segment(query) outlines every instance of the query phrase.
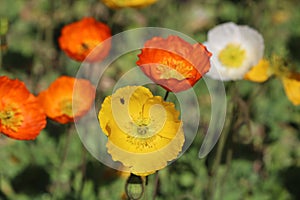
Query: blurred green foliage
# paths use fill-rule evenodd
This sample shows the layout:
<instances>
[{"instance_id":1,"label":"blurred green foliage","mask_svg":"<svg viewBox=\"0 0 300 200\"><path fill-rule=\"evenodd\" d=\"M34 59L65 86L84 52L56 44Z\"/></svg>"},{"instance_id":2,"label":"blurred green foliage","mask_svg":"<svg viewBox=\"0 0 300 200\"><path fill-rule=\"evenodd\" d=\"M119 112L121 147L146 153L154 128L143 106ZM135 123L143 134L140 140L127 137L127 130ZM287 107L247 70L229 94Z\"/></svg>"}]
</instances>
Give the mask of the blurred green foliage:
<instances>
[{"instance_id":1,"label":"blurred green foliage","mask_svg":"<svg viewBox=\"0 0 300 200\"><path fill-rule=\"evenodd\" d=\"M54 79L61 75L75 76L80 64L69 59L59 48L57 42L61 28L66 24L82 18L84 16L92 16L110 26L114 34L137 27L152 26L169 28L185 33L200 42L204 42L208 30L220 23L230 21L240 24L245 24L257 29L265 38L265 54L267 58L274 54L286 60L296 71L300 72L300 11L300 2L296 0L267 0L263 1L255 0L159 0L156 4L140 9L127 8L114 11L107 8L101 1L65 0L60 1L46 0L1 0L0 5L0 18L7 19L9 23L8 31L4 36L7 42L6 48L1 48L1 64L0 75L4 75L24 81L31 92L36 94L47 87ZM156 199L177 199L182 200L209 199L209 186L215 195L213 199L232 200L244 199L242 200L300 199L300 107L293 106L286 97L281 82L275 78L261 84L239 81L235 82L237 101L228 92L228 106L235 104L239 111L236 115L240 126L232 129L226 142L219 167L212 175L210 170L215 157L217 145L206 159L199 160L197 155L210 118L210 98L204 82L200 81L195 87L198 95L201 112L201 121L198 135L187 152L171 165L160 171ZM73 125L60 125L49 120L47 126L35 141L15 141L0 135L0 199L22 200L35 199L39 200L58 199L120 199L124 193L125 177L100 163L87 152L81 143ZM120 61L116 61L107 73L108 87L101 89L100 99L109 93L113 85L120 75L136 64L137 57L130 54ZM150 175L143 199L152 199L155 188L155 175ZM231 113L229 109L225 130L228 126ZM169 101L175 100L171 94ZM230 82L225 88L231 88ZM157 94L163 94L158 88Z\"/></svg>"}]
</instances>

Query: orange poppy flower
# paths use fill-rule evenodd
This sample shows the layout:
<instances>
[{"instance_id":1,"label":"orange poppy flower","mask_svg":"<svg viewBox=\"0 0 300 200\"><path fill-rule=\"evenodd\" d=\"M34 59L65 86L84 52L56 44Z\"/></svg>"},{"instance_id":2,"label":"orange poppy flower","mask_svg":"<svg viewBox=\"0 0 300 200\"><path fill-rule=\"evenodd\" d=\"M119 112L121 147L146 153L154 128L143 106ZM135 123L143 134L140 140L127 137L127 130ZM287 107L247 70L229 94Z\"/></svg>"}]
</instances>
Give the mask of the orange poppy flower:
<instances>
[{"instance_id":1,"label":"orange poppy flower","mask_svg":"<svg viewBox=\"0 0 300 200\"><path fill-rule=\"evenodd\" d=\"M87 113L90 108L91 107L95 97L95 88L88 80L80 79L76 79L72 77L65 76L61 76L52 83L49 88L43 91L38 95L38 99L40 102L46 113L49 118L62 124L68 123L78 119Z\"/></svg>"},{"instance_id":2,"label":"orange poppy flower","mask_svg":"<svg viewBox=\"0 0 300 200\"><path fill-rule=\"evenodd\" d=\"M42 129L46 126L46 116L43 110L41 109L36 97L29 92L24 83L18 80L12 80L5 76L0 76L0 94L1 98L0 105L0 132L8 136L8 137L20 140L32 140L36 138L39 134Z\"/></svg>"},{"instance_id":3,"label":"orange poppy flower","mask_svg":"<svg viewBox=\"0 0 300 200\"><path fill-rule=\"evenodd\" d=\"M78 21L65 26L62 30L61 35L58 40L60 48L71 58L78 61L83 61L86 59L87 62L95 62L103 60L108 54L111 46L110 41L103 43L101 47L100 45L103 41L111 37L111 32L109 27L103 23L96 21L93 17L88 17Z\"/></svg>"},{"instance_id":4,"label":"orange poppy flower","mask_svg":"<svg viewBox=\"0 0 300 200\"><path fill-rule=\"evenodd\" d=\"M210 61L211 53L207 51L206 47L199 43L192 45L177 36L170 36L166 39L159 37L155 37L145 43L141 53L138 55L139 59L137 62L137 64L141 69L151 80L160 85L167 90L174 92L178 92L189 89L191 87L210 69Z\"/></svg>"}]
</instances>

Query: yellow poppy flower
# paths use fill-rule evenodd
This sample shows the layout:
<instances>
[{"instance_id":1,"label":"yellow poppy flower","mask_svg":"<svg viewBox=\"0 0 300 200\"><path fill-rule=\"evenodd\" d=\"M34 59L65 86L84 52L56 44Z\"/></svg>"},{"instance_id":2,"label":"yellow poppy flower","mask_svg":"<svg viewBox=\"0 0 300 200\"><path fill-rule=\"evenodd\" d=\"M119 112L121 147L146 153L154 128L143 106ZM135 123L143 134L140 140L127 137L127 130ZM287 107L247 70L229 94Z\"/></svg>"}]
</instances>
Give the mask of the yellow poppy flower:
<instances>
[{"instance_id":1,"label":"yellow poppy flower","mask_svg":"<svg viewBox=\"0 0 300 200\"><path fill-rule=\"evenodd\" d=\"M141 86L128 86L119 89L113 94L105 98L98 116L102 130L108 137L107 148L108 152L115 161L120 161L124 166L129 168L131 173L144 176L150 174L167 166L167 162L175 159L181 151L184 141L184 136L182 127L182 123L179 119L179 113L175 108L174 104L170 102L166 102L159 96L153 96L149 89Z\"/></svg>"},{"instance_id":2,"label":"yellow poppy flower","mask_svg":"<svg viewBox=\"0 0 300 200\"><path fill-rule=\"evenodd\" d=\"M274 75L279 78L282 82L284 87L285 92L289 100L295 105L300 105L300 73L289 70L284 64L283 60L277 57L273 57L273 59L271 63L274 63L270 69L270 62L264 59L260 61L258 65L254 66L244 77L245 80L249 80L255 82L263 82L273 75Z\"/></svg>"},{"instance_id":3,"label":"yellow poppy flower","mask_svg":"<svg viewBox=\"0 0 300 200\"><path fill-rule=\"evenodd\" d=\"M126 7L139 8L147 6L156 2L158 0L125 0L127 1L121 0L102 0L103 3L107 6L113 9L123 8Z\"/></svg>"}]
</instances>

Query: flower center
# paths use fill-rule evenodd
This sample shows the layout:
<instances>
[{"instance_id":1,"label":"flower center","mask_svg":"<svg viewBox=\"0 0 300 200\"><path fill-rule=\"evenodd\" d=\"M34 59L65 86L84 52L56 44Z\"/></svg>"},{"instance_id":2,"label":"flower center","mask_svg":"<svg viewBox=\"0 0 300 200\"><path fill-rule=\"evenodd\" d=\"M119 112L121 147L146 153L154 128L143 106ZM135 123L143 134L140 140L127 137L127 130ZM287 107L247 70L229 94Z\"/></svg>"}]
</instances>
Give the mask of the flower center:
<instances>
[{"instance_id":1,"label":"flower center","mask_svg":"<svg viewBox=\"0 0 300 200\"><path fill-rule=\"evenodd\" d=\"M192 69L194 68L190 65L188 65L183 61L185 60L177 60L173 58L166 58L162 61L162 65L160 65L156 68L161 72L160 78L163 79L169 79L171 78L179 80L183 80L190 77L190 71L194 70Z\"/></svg>"},{"instance_id":2,"label":"flower center","mask_svg":"<svg viewBox=\"0 0 300 200\"><path fill-rule=\"evenodd\" d=\"M82 42L80 46L80 50L82 53L88 51L92 51L100 42L96 40L90 40Z\"/></svg>"},{"instance_id":3,"label":"flower center","mask_svg":"<svg viewBox=\"0 0 300 200\"><path fill-rule=\"evenodd\" d=\"M222 64L223 65L229 68L237 68L241 67L242 64L246 57L246 51L239 46L241 45L235 44L229 44L222 50L221 50L218 57L220 61Z\"/></svg>"},{"instance_id":4,"label":"flower center","mask_svg":"<svg viewBox=\"0 0 300 200\"><path fill-rule=\"evenodd\" d=\"M61 109L62 113L68 116L73 116L72 104L72 100L70 99L66 99L62 101L61 101L59 105L59 106Z\"/></svg>"},{"instance_id":5,"label":"flower center","mask_svg":"<svg viewBox=\"0 0 300 200\"><path fill-rule=\"evenodd\" d=\"M0 113L0 124L16 132L20 126L21 126L24 119L24 118L21 113L20 109L16 106L12 104L4 108L4 110L1 110Z\"/></svg>"},{"instance_id":6,"label":"flower center","mask_svg":"<svg viewBox=\"0 0 300 200\"><path fill-rule=\"evenodd\" d=\"M152 130L151 132L150 121L150 119L146 118L144 118L140 117L132 123L132 129L133 129L132 133L131 133L133 137L138 138L147 138L152 137L155 133L154 134Z\"/></svg>"}]
</instances>

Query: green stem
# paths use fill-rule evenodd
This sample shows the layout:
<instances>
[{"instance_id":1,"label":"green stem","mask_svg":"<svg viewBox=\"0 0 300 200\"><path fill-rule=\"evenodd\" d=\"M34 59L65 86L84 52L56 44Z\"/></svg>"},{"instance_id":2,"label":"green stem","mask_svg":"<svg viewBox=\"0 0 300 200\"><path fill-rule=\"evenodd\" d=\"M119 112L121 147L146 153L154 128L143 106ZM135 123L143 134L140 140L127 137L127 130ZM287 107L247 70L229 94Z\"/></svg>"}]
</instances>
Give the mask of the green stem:
<instances>
[{"instance_id":1,"label":"green stem","mask_svg":"<svg viewBox=\"0 0 300 200\"><path fill-rule=\"evenodd\" d=\"M159 172L157 171L156 170L155 177L154 187L153 198L151 199L155 200L157 195L159 184Z\"/></svg>"},{"instance_id":2,"label":"green stem","mask_svg":"<svg viewBox=\"0 0 300 200\"><path fill-rule=\"evenodd\" d=\"M214 199L214 195L217 183L217 173L220 165L223 152L224 147L230 130L228 130L221 134L221 136L218 143L216 155L213 164L212 168L210 172L211 176L209 178L207 195L207 199L210 200Z\"/></svg>"},{"instance_id":3,"label":"green stem","mask_svg":"<svg viewBox=\"0 0 300 200\"><path fill-rule=\"evenodd\" d=\"M66 161L68 152L70 145L72 133L71 131L72 129L72 125L66 125L68 126L67 131L65 138L65 139L62 149L62 154L60 158L60 162L58 167L57 170L57 176L58 174L57 180L54 181L53 185L55 190L54 191L52 195L53 199L59 199L61 194L60 193L61 180L59 180L59 178L63 171L63 167L65 162Z\"/></svg>"},{"instance_id":4,"label":"green stem","mask_svg":"<svg viewBox=\"0 0 300 200\"><path fill-rule=\"evenodd\" d=\"M170 92L168 91L167 90L164 97L164 101L166 101Z\"/></svg>"},{"instance_id":5,"label":"green stem","mask_svg":"<svg viewBox=\"0 0 300 200\"><path fill-rule=\"evenodd\" d=\"M151 199L155 200L157 195L159 184L159 174L157 170L155 173L155 180L154 187L153 198ZM164 97L164 101L166 101L168 97L170 92L168 91L167 90Z\"/></svg>"},{"instance_id":6,"label":"green stem","mask_svg":"<svg viewBox=\"0 0 300 200\"><path fill-rule=\"evenodd\" d=\"M220 194L221 198L223 196L224 188L223 186L225 185L226 179L229 173L230 168L232 160L233 152L233 136L232 136L228 138L228 147L226 151L226 167L225 172L223 176L220 181ZM234 121L234 120L235 119L231 120Z\"/></svg>"},{"instance_id":7,"label":"green stem","mask_svg":"<svg viewBox=\"0 0 300 200\"><path fill-rule=\"evenodd\" d=\"M231 109L229 125L228 125L226 130L221 134L217 147L217 151L215 155L215 159L214 160L209 174L210 174L209 180L208 182L208 186L206 199L210 200L214 199L214 195L217 187L217 175L221 161L224 150L225 145L227 141L232 139L234 130L234 127L236 120L235 121L237 110L236 112L237 105L236 107L237 102L237 98L238 92L237 94L237 89L234 84L232 84L230 90L232 106ZM231 160L232 153L228 153L228 161Z\"/></svg>"},{"instance_id":8,"label":"green stem","mask_svg":"<svg viewBox=\"0 0 300 200\"><path fill-rule=\"evenodd\" d=\"M84 190L84 185L86 178L86 173L87 157L86 150L84 146L82 145L83 152L82 157L82 159L80 167L81 173L82 175L80 188L78 194L78 199L81 199L82 198L83 188Z\"/></svg>"}]
</instances>

